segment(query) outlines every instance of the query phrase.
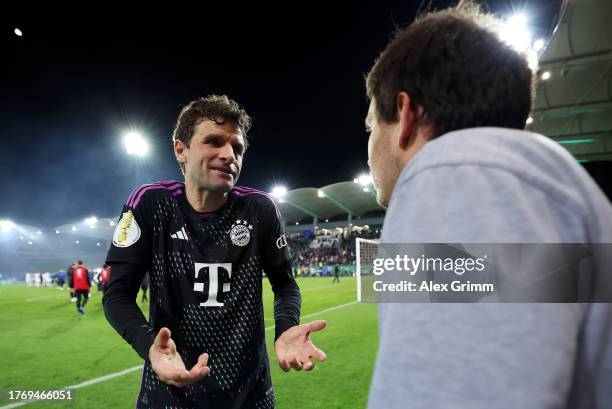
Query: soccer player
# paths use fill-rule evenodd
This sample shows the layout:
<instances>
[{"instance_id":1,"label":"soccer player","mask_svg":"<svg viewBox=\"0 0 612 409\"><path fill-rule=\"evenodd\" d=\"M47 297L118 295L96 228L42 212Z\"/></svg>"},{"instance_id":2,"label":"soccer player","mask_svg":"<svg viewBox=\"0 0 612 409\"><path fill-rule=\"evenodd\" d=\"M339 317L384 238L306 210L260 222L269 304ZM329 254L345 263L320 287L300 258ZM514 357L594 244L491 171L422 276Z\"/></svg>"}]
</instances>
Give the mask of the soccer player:
<instances>
[{"instance_id":1,"label":"soccer player","mask_svg":"<svg viewBox=\"0 0 612 409\"><path fill-rule=\"evenodd\" d=\"M88 270L80 259L72 270L72 272L69 286L74 289L77 310L80 315L84 315L84 308L87 303L91 286L91 283Z\"/></svg>"},{"instance_id":2,"label":"soccer player","mask_svg":"<svg viewBox=\"0 0 612 409\"><path fill-rule=\"evenodd\" d=\"M340 283L339 276L339 268L337 264L333 267L333 271L334 277L332 281L332 283L336 282Z\"/></svg>"},{"instance_id":3,"label":"soccer player","mask_svg":"<svg viewBox=\"0 0 612 409\"><path fill-rule=\"evenodd\" d=\"M104 264L102 269L99 274L100 288L100 289L103 295L105 290L110 278L110 267L108 264Z\"/></svg>"},{"instance_id":4,"label":"soccer player","mask_svg":"<svg viewBox=\"0 0 612 409\"><path fill-rule=\"evenodd\" d=\"M148 278L146 274L141 283L140 288L142 290L141 303L143 303L148 302L147 293L149 287Z\"/></svg>"},{"instance_id":5,"label":"soccer player","mask_svg":"<svg viewBox=\"0 0 612 409\"><path fill-rule=\"evenodd\" d=\"M72 283L72 277L73 271L76 266L76 262L74 262L67 268L66 273L66 278L69 284L69 293L71 302L76 302L77 300L76 296L75 295L74 289L70 283Z\"/></svg>"},{"instance_id":6,"label":"soccer player","mask_svg":"<svg viewBox=\"0 0 612 409\"><path fill-rule=\"evenodd\" d=\"M251 119L237 103L224 96L208 96L191 102L181 111L173 134L174 152L184 177L184 182L158 182L138 187L127 199L106 260L113 270L103 301L106 317L112 325L145 361L140 392L137 401L137 408L178 407L201 408L273 408L275 403L266 348L262 292L262 270L266 273L274 291L275 351L282 370L311 370L314 366L312 359L325 360L325 354L314 346L309 337L310 332L321 330L325 325L324 320L299 325L301 294L291 272L292 258L286 243L281 215L273 200L265 193L249 188L235 186L241 171ZM147 271L150 279L150 322L146 321L136 303L137 291Z\"/></svg>"}]
</instances>

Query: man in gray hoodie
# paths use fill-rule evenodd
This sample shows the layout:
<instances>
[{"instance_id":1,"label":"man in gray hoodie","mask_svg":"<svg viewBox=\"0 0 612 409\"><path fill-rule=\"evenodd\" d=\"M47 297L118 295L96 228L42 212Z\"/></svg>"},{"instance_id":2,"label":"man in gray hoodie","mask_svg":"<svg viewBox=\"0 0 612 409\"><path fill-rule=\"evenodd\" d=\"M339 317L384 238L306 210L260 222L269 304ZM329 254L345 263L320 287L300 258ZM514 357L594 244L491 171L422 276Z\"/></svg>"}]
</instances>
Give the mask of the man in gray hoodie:
<instances>
[{"instance_id":1,"label":"man in gray hoodie","mask_svg":"<svg viewBox=\"0 0 612 409\"><path fill-rule=\"evenodd\" d=\"M492 27L496 22L472 3L463 2L454 8L423 14L409 27L399 32L380 56L367 78L367 90L371 103L365 124L371 133L368 146L369 161L380 204L388 208L381 243L612 243L612 210L610 203L584 169L559 145L544 136L523 131L531 106L532 74L524 57L499 40ZM525 409L572 408L612 408L612 309L610 304L388 304L379 305L379 349L369 397L369 409L418 408L518 408Z\"/></svg>"}]
</instances>

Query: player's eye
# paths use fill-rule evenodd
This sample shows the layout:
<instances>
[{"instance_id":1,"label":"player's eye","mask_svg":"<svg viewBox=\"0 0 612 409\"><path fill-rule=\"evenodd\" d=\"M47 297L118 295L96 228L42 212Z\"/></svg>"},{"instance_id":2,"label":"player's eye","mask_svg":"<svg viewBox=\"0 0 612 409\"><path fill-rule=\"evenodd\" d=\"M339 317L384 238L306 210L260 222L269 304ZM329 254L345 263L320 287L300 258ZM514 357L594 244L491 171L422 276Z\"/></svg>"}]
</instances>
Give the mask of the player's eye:
<instances>
[{"instance_id":1,"label":"player's eye","mask_svg":"<svg viewBox=\"0 0 612 409\"><path fill-rule=\"evenodd\" d=\"M205 144L209 144L216 147L221 146L222 144L221 140L218 138L208 138L210 139L205 139L204 142Z\"/></svg>"},{"instance_id":2,"label":"player's eye","mask_svg":"<svg viewBox=\"0 0 612 409\"><path fill-rule=\"evenodd\" d=\"M236 155L242 156L244 152L244 148L240 145L235 145L234 144L233 149Z\"/></svg>"}]
</instances>

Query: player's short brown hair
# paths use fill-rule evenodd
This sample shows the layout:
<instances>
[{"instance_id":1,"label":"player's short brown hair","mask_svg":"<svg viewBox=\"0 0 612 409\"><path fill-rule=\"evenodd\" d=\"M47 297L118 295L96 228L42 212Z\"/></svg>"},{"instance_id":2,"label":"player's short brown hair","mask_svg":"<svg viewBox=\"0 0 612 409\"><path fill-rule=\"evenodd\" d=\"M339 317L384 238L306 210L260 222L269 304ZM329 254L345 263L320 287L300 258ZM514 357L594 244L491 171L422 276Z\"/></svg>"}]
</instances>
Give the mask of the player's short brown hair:
<instances>
[{"instance_id":1,"label":"player's short brown hair","mask_svg":"<svg viewBox=\"0 0 612 409\"><path fill-rule=\"evenodd\" d=\"M375 63L366 80L367 94L370 99L374 99L377 116L387 123L397 122L396 97L401 91L406 92L413 103L423 108L423 118L431 128L434 138L454 130L473 127L490 126L523 129L531 107L532 95L532 72L528 66L526 57L503 42L495 31L500 23L495 16L485 13L478 4L469 0L444 10L423 13L409 26L397 33Z\"/></svg>"},{"instance_id":2,"label":"player's short brown hair","mask_svg":"<svg viewBox=\"0 0 612 409\"><path fill-rule=\"evenodd\" d=\"M251 129L252 119L242 107L235 101L229 98L225 95L210 95L193 100L183 108L178 117L172 136L172 141L180 140L189 148L195 127L203 120L208 119L214 121L218 124L223 124L227 122L236 124L241 131L243 135L245 143L245 148L248 144L247 133ZM181 169L184 174L184 165L180 163Z\"/></svg>"}]
</instances>

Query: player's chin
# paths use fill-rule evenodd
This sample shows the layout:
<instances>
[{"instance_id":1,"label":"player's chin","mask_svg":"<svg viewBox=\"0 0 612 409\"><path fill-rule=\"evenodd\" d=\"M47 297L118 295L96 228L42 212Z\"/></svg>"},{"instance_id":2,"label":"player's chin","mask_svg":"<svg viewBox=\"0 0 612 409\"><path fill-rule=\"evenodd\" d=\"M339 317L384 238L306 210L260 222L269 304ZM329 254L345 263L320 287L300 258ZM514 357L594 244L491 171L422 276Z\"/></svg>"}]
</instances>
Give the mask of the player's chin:
<instances>
[{"instance_id":1,"label":"player's chin","mask_svg":"<svg viewBox=\"0 0 612 409\"><path fill-rule=\"evenodd\" d=\"M231 191L234 187L236 182L234 178L232 177L233 178L229 179L218 180L213 183L211 187L211 190L221 193L227 193Z\"/></svg>"}]
</instances>

